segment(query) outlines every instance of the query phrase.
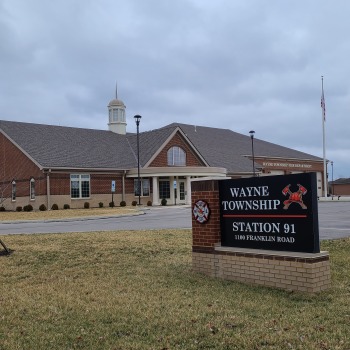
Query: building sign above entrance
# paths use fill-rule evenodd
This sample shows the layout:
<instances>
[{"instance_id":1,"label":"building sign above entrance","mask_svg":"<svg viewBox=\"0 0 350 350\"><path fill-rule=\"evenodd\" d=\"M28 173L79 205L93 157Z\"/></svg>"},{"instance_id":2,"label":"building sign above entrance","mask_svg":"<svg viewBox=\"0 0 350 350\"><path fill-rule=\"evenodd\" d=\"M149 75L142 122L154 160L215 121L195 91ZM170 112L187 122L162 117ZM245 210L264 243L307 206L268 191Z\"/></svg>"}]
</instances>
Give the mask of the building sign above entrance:
<instances>
[{"instance_id":1,"label":"building sign above entrance","mask_svg":"<svg viewBox=\"0 0 350 350\"><path fill-rule=\"evenodd\" d=\"M302 252L316 253L320 252L318 224L316 173L305 173L301 174L247 178L231 180L219 180L220 215L221 227L221 242L222 246Z\"/></svg>"},{"instance_id":2,"label":"building sign above entrance","mask_svg":"<svg viewBox=\"0 0 350 350\"><path fill-rule=\"evenodd\" d=\"M297 163L290 163L272 162L264 162L261 164L265 167L269 167L286 168L303 168L308 169L312 168L312 166L311 164Z\"/></svg>"}]
</instances>

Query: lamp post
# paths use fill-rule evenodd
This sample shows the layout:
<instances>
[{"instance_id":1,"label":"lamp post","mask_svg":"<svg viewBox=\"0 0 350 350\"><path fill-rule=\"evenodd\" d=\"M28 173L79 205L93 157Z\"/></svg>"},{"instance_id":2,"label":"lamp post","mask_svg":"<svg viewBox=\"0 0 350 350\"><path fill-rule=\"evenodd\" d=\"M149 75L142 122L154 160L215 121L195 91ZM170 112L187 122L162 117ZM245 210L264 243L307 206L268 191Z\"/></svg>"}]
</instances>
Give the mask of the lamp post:
<instances>
[{"instance_id":1,"label":"lamp post","mask_svg":"<svg viewBox=\"0 0 350 350\"><path fill-rule=\"evenodd\" d=\"M333 201L334 191L334 186L333 171L333 161L331 161L332 173L332 199Z\"/></svg>"},{"instance_id":2,"label":"lamp post","mask_svg":"<svg viewBox=\"0 0 350 350\"><path fill-rule=\"evenodd\" d=\"M137 128L137 156L138 174L138 205L140 205L141 188L140 175L140 163L139 144L139 127L140 121L142 117L140 115L136 115L134 116Z\"/></svg>"},{"instance_id":3,"label":"lamp post","mask_svg":"<svg viewBox=\"0 0 350 350\"><path fill-rule=\"evenodd\" d=\"M253 174L254 178L256 176L255 169L255 164L254 149L254 137L255 131L252 130L250 131L249 132L251 139L252 149L253 165Z\"/></svg>"}]
</instances>

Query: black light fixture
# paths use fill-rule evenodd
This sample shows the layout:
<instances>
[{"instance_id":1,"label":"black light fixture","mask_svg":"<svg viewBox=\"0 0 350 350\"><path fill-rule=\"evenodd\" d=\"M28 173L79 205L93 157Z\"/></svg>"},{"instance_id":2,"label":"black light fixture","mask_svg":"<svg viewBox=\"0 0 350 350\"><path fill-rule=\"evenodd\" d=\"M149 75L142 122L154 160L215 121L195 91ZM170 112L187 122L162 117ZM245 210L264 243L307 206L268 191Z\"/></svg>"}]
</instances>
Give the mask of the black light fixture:
<instances>
[{"instance_id":1,"label":"black light fixture","mask_svg":"<svg viewBox=\"0 0 350 350\"><path fill-rule=\"evenodd\" d=\"M140 162L139 143L139 127L140 121L142 117L140 115L136 115L134 116L137 128L137 156L138 174L138 205L140 205L141 188L140 173Z\"/></svg>"},{"instance_id":2,"label":"black light fixture","mask_svg":"<svg viewBox=\"0 0 350 350\"><path fill-rule=\"evenodd\" d=\"M253 130L249 131L249 132L251 139L252 149L253 165L253 174L254 178L256 176L255 169L255 164L254 149L254 136L255 132L256 131Z\"/></svg>"}]
</instances>

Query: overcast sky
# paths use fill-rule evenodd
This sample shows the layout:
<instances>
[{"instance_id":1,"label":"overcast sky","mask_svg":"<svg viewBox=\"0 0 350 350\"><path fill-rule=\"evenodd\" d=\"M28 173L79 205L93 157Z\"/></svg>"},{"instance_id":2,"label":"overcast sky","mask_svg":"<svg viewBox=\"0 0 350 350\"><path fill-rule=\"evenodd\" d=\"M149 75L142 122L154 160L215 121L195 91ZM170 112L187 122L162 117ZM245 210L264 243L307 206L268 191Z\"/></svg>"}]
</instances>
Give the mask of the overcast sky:
<instances>
[{"instance_id":1,"label":"overcast sky","mask_svg":"<svg viewBox=\"0 0 350 350\"><path fill-rule=\"evenodd\" d=\"M150 130L175 122L230 129L247 135L254 129L258 138L322 157L321 75L323 76L326 105L326 157L334 163L334 179L350 176L350 36L350 0L306 0L62 0L53 2L45 0L0 0L0 60L1 64L0 95L0 119L97 129L107 129L107 104L115 97L116 81L118 85L118 96L127 106L127 131L135 132L134 114L142 115L140 131ZM329 180L332 172L329 166Z\"/></svg>"}]
</instances>

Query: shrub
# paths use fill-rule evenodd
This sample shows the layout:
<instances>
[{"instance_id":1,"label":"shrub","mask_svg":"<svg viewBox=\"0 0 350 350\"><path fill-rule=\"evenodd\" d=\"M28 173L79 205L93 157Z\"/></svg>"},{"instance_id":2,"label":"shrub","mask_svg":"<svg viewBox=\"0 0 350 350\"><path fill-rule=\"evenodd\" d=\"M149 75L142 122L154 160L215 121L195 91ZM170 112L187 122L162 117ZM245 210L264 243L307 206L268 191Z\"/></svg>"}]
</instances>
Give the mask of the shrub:
<instances>
[{"instance_id":1,"label":"shrub","mask_svg":"<svg viewBox=\"0 0 350 350\"><path fill-rule=\"evenodd\" d=\"M22 211L22 207L21 206L17 206L16 209L17 212L21 212Z\"/></svg>"},{"instance_id":2,"label":"shrub","mask_svg":"<svg viewBox=\"0 0 350 350\"><path fill-rule=\"evenodd\" d=\"M121 201L120 204L121 207L125 207L126 206L126 202L125 201Z\"/></svg>"},{"instance_id":3,"label":"shrub","mask_svg":"<svg viewBox=\"0 0 350 350\"><path fill-rule=\"evenodd\" d=\"M133 200L135 201L132 201L132 206L136 206L137 205L137 201Z\"/></svg>"},{"instance_id":4,"label":"shrub","mask_svg":"<svg viewBox=\"0 0 350 350\"><path fill-rule=\"evenodd\" d=\"M109 203L109 207L113 208L115 205L114 201L113 201Z\"/></svg>"},{"instance_id":5,"label":"shrub","mask_svg":"<svg viewBox=\"0 0 350 350\"><path fill-rule=\"evenodd\" d=\"M46 211L47 210L47 206L46 208L45 204L41 204L39 207L39 210L42 211Z\"/></svg>"},{"instance_id":6,"label":"shrub","mask_svg":"<svg viewBox=\"0 0 350 350\"><path fill-rule=\"evenodd\" d=\"M28 212L33 211L33 206L29 204L23 207L24 212L25 211Z\"/></svg>"},{"instance_id":7,"label":"shrub","mask_svg":"<svg viewBox=\"0 0 350 350\"><path fill-rule=\"evenodd\" d=\"M4 206L1 206L0 208L0 212L5 212L6 211Z\"/></svg>"},{"instance_id":8,"label":"shrub","mask_svg":"<svg viewBox=\"0 0 350 350\"><path fill-rule=\"evenodd\" d=\"M70 209L70 205L68 204L64 204L63 209Z\"/></svg>"},{"instance_id":9,"label":"shrub","mask_svg":"<svg viewBox=\"0 0 350 350\"><path fill-rule=\"evenodd\" d=\"M99 208L103 208L103 202L99 202Z\"/></svg>"},{"instance_id":10,"label":"shrub","mask_svg":"<svg viewBox=\"0 0 350 350\"><path fill-rule=\"evenodd\" d=\"M167 204L167 201L164 197L161 201L161 205L164 206L168 205Z\"/></svg>"},{"instance_id":11,"label":"shrub","mask_svg":"<svg viewBox=\"0 0 350 350\"><path fill-rule=\"evenodd\" d=\"M147 203L147 206L152 206L152 201L149 200Z\"/></svg>"},{"instance_id":12,"label":"shrub","mask_svg":"<svg viewBox=\"0 0 350 350\"><path fill-rule=\"evenodd\" d=\"M91 208L90 207L90 203L89 202L85 202L84 204L84 208L87 209Z\"/></svg>"},{"instance_id":13,"label":"shrub","mask_svg":"<svg viewBox=\"0 0 350 350\"><path fill-rule=\"evenodd\" d=\"M57 204L53 204L51 208L53 210L58 210L58 205Z\"/></svg>"}]
</instances>

